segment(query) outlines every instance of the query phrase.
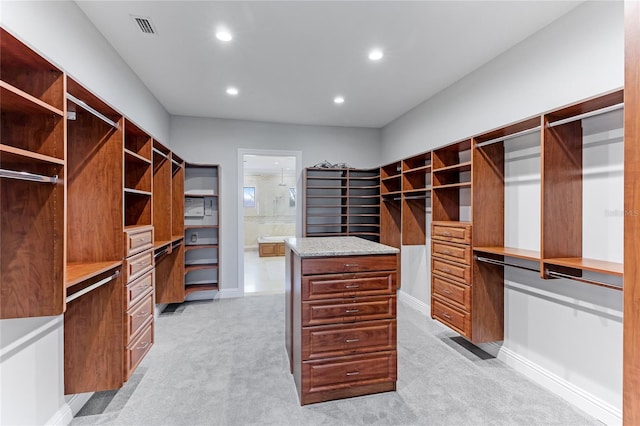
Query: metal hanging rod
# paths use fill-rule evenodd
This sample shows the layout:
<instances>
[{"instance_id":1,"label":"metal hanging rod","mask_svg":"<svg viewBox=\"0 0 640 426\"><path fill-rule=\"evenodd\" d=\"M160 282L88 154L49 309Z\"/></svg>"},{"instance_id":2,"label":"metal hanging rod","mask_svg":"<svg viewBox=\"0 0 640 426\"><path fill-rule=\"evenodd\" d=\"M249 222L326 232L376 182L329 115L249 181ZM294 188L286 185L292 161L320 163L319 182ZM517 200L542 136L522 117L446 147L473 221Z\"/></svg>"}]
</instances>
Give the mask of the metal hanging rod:
<instances>
[{"instance_id":1,"label":"metal hanging rod","mask_svg":"<svg viewBox=\"0 0 640 426\"><path fill-rule=\"evenodd\" d=\"M56 184L58 181L58 175L51 176L47 176L25 172L16 171L4 169L0 169L0 177L21 180L47 183Z\"/></svg>"},{"instance_id":2,"label":"metal hanging rod","mask_svg":"<svg viewBox=\"0 0 640 426\"><path fill-rule=\"evenodd\" d=\"M120 272L116 271L114 274L95 283L77 292L66 298L66 304L92 291L97 288L102 286L119 276Z\"/></svg>"},{"instance_id":3,"label":"metal hanging rod","mask_svg":"<svg viewBox=\"0 0 640 426\"><path fill-rule=\"evenodd\" d=\"M425 199L430 198L430 196L424 195L420 196L405 196L404 199L407 200L414 200Z\"/></svg>"},{"instance_id":4,"label":"metal hanging rod","mask_svg":"<svg viewBox=\"0 0 640 426\"><path fill-rule=\"evenodd\" d=\"M546 274L553 277L561 278L565 278L585 283L597 285L603 287L621 291L624 290L622 286L606 283L600 281L578 277L571 275L549 270L547 268Z\"/></svg>"},{"instance_id":5,"label":"metal hanging rod","mask_svg":"<svg viewBox=\"0 0 640 426\"><path fill-rule=\"evenodd\" d=\"M181 164L174 159L172 158L171 160L173 164L174 164L179 167L181 167Z\"/></svg>"},{"instance_id":6,"label":"metal hanging rod","mask_svg":"<svg viewBox=\"0 0 640 426\"><path fill-rule=\"evenodd\" d=\"M537 126L533 128L528 129L515 133L500 137L479 143L475 144L475 147L478 148L498 142L507 140L522 136L539 131L541 128L541 126Z\"/></svg>"},{"instance_id":7,"label":"metal hanging rod","mask_svg":"<svg viewBox=\"0 0 640 426\"><path fill-rule=\"evenodd\" d=\"M526 270L534 272L540 272L539 269L531 268L519 265L506 262L481 256L475 256L476 260L483 262L497 265L502 266L507 266Z\"/></svg>"},{"instance_id":8,"label":"metal hanging rod","mask_svg":"<svg viewBox=\"0 0 640 426\"><path fill-rule=\"evenodd\" d=\"M547 124L548 128L554 127L560 125L590 117L603 114L609 112L624 108L624 103L620 103L618 104L585 113L574 116L564 119L552 122Z\"/></svg>"},{"instance_id":9,"label":"metal hanging rod","mask_svg":"<svg viewBox=\"0 0 640 426\"><path fill-rule=\"evenodd\" d=\"M168 253L169 249L168 247L163 250L159 252L154 254L154 259L156 259Z\"/></svg>"},{"instance_id":10,"label":"metal hanging rod","mask_svg":"<svg viewBox=\"0 0 640 426\"><path fill-rule=\"evenodd\" d=\"M117 129L120 128L118 124L90 106L83 101L68 93L67 92L66 96L68 100L70 100L76 104L97 117L113 127Z\"/></svg>"},{"instance_id":11,"label":"metal hanging rod","mask_svg":"<svg viewBox=\"0 0 640 426\"><path fill-rule=\"evenodd\" d=\"M181 245L182 243L181 239L180 241L177 241L172 244L172 249L174 249Z\"/></svg>"},{"instance_id":12,"label":"metal hanging rod","mask_svg":"<svg viewBox=\"0 0 640 426\"><path fill-rule=\"evenodd\" d=\"M168 159L168 154L165 153L161 151L154 147L153 146L152 151L165 158L166 159Z\"/></svg>"}]
</instances>

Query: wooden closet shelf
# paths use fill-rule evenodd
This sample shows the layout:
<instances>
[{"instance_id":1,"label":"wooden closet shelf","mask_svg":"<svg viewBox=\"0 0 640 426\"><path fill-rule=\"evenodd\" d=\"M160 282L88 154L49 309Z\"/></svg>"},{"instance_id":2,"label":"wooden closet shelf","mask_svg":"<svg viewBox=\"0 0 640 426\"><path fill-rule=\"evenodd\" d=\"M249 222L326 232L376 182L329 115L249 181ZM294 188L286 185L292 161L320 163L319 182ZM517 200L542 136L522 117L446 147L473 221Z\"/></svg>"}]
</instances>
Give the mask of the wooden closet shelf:
<instances>
[{"instance_id":1,"label":"wooden closet shelf","mask_svg":"<svg viewBox=\"0 0 640 426\"><path fill-rule=\"evenodd\" d=\"M170 240L165 240L161 241L154 241L154 247L153 245L154 250L157 250L164 247L168 246L173 242Z\"/></svg>"},{"instance_id":2,"label":"wooden closet shelf","mask_svg":"<svg viewBox=\"0 0 640 426\"><path fill-rule=\"evenodd\" d=\"M459 182L461 183L456 183L441 185L433 185L432 190L446 189L451 188L460 188L471 187L471 182Z\"/></svg>"},{"instance_id":3,"label":"wooden closet shelf","mask_svg":"<svg viewBox=\"0 0 640 426\"><path fill-rule=\"evenodd\" d=\"M190 272L198 270L207 270L218 269L218 264L212 264L207 264L187 265L185 263L185 270L184 272L186 276L189 272Z\"/></svg>"},{"instance_id":4,"label":"wooden closet shelf","mask_svg":"<svg viewBox=\"0 0 640 426\"><path fill-rule=\"evenodd\" d=\"M33 164L34 160L40 163L45 164L64 165L66 160L37 153L14 147L8 145L0 144L0 153L2 153L0 160L0 164Z\"/></svg>"},{"instance_id":5,"label":"wooden closet shelf","mask_svg":"<svg viewBox=\"0 0 640 426\"><path fill-rule=\"evenodd\" d=\"M471 169L471 161L467 161L469 162L464 162L448 166L442 167L437 169L433 169L432 172L434 173L451 172L455 171L460 172L470 171Z\"/></svg>"},{"instance_id":6,"label":"wooden closet shelf","mask_svg":"<svg viewBox=\"0 0 640 426\"><path fill-rule=\"evenodd\" d=\"M384 182L396 180L400 180L400 179L402 175L400 174L390 176L381 178L381 181Z\"/></svg>"},{"instance_id":7,"label":"wooden closet shelf","mask_svg":"<svg viewBox=\"0 0 640 426\"><path fill-rule=\"evenodd\" d=\"M64 116L63 111L50 105L23 91L15 87L4 81L0 81L0 104L2 112L25 112L50 115L53 114L62 117Z\"/></svg>"},{"instance_id":8,"label":"wooden closet shelf","mask_svg":"<svg viewBox=\"0 0 640 426\"><path fill-rule=\"evenodd\" d=\"M208 249L217 248L218 246L218 244L200 244L198 245L185 245L185 251L188 251L196 249Z\"/></svg>"},{"instance_id":9,"label":"wooden closet shelf","mask_svg":"<svg viewBox=\"0 0 640 426\"><path fill-rule=\"evenodd\" d=\"M432 166L430 165L426 165L424 166L408 169L404 171L403 170L403 174L419 174L426 173L430 171Z\"/></svg>"},{"instance_id":10,"label":"wooden closet shelf","mask_svg":"<svg viewBox=\"0 0 640 426\"><path fill-rule=\"evenodd\" d=\"M153 194L152 193L151 191L146 191L129 188L124 188L125 195L126 194L140 196L149 197Z\"/></svg>"},{"instance_id":11,"label":"wooden closet shelf","mask_svg":"<svg viewBox=\"0 0 640 426\"><path fill-rule=\"evenodd\" d=\"M192 229L214 229L219 228L219 225L185 225L184 228L185 230Z\"/></svg>"},{"instance_id":12,"label":"wooden closet shelf","mask_svg":"<svg viewBox=\"0 0 640 426\"><path fill-rule=\"evenodd\" d=\"M120 267L123 261L119 260L117 261L91 262L74 262L66 264L66 273L65 288L68 288L83 282L93 277L108 271Z\"/></svg>"},{"instance_id":13,"label":"wooden closet shelf","mask_svg":"<svg viewBox=\"0 0 640 426\"><path fill-rule=\"evenodd\" d=\"M194 292L203 291L212 291L216 290L216 292L219 288L219 285L217 283L201 284L187 284L189 283L185 284L185 295L187 295Z\"/></svg>"},{"instance_id":14,"label":"wooden closet shelf","mask_svg":"<svg viewBox=\"0 0 640 426\"><path fill-rule=\"evenodd\" d=\"M577 269L594 272L618 276L623 276L623 264L621 263L611 262L593 259L583 258L552 258L543 260L545 264L567 267Z\"/></svg>"},{"instance_id":15,"label":"wooden closet shelf","mask_svg":"<svg viewBox=\"0 0 640 426\"><path fill-rule=\"evenodd\" d=\"M540 261L540 252L531 250L522 249L507 247L499 247L474 247L473 250L477 252L493 254L533 261Z\"/></svg>"},{"instance_id":16,"label":"wooden closet shelf","mask_svg":"<svg viewBox=\"0 0 640 426\"><path fill-rule=\"evenodd\" d=\"M133 161L146 164L151 165L152 161L149 159L145 157L126 148L124 148L125 157L125 161Z\"/></svg>"}]
</instances>

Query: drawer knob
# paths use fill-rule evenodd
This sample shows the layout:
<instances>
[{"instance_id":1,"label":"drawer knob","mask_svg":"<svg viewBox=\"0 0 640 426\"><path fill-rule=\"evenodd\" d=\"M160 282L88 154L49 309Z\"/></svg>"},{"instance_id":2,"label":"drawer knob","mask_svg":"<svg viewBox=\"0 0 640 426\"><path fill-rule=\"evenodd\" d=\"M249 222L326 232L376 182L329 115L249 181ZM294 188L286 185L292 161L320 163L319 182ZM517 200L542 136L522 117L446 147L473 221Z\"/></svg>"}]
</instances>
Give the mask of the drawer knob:
<instances>
[{"instance_id":1,"label":"drawer knob","mask_svg":"<svg viewBox=\"0 0 640 426\"><path fill-rule=\"evenodd\" d=\"M135 347L134 350L144 349L148 347L149 346L149 342L142 342L142 345Z\"/></svg>"},{"instance_id":2,"label":"drawer knob","mask_svg":"<svg viewBox=\"0 0 640 426\"><path fill-rule=\"evenodd\" d=\"M353 371L355 372L348 372L347 371L346 376L354 376L359 375L359 372L357 371Z\"/></svg>"},{"instance_id":3,"label":"drawer knob","mask_svg":"<svg viewBox=\"0 0 640 426\"><path fill-rule=\"evenodd\" d=\"M345 285L345 288L350 289L354 288L358 288L359 286L359 284L352 284L348 285Z\"/></svg>"},{"instance_id":4,"label":"drawer knob","mask_svg":"<svg viewBox=\"0 0 640 426\"><path fill-rule=\"evenodd\" d=\"M347 339L346 338L345 343L355 343L360 341L359 338L355 338L353 339Z\"/></svg>"},{"instance_id":5,"label":"drawer knob","mask_svg":"<svg viewBox=\"0 0 640 426\"><path fill-rule=\"evenodd\" d=\"M359 309L347 309L346 308L345 313L358 313L359 311Z\"/></svg>"}]
</instances>

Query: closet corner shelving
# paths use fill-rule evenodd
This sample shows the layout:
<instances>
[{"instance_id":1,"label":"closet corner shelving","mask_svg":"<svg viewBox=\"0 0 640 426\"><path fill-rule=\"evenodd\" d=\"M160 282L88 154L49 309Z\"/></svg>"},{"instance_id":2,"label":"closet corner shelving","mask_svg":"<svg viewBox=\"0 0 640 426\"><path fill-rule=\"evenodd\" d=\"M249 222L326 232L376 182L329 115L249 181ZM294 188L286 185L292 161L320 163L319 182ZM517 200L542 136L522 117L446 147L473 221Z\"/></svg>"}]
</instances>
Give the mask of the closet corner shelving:
<instances>
[{"instance_id":1,"label":"closet corner shelving","mask_svg":"<svg viewBox=\"0 0 640 426\"><path fill-rule=\"evenodd\" d=\"M0 319L58 315L64 311L65 299L64 281L65 185L65 105L64 72L29 48L4 29L0 27L0 50L2 57L0 64L0 132L2 139L0 146L0 189L2 209L0 216L0 244L2 251L0 262Z\"/></svg>"},{"instance_id":2,"label":"closet corner shelving","mask_svg":"<svg viewBox=\"0 0 640 426\"><path fill-rule=\"evenodd\" d=\"M185 295L188 300L214 298L220 288L220 238L219 219L220 167L216 165L184 163L184 277Z\"/></svg>"},{"instance_id":3,"label":"closet corner shelving","mask_svg":"<svg viewBox=\"0 0 640 426\"><path fill-rule=\"evenodd\" d=\"M402 245L424 245L426 242L426 214L431 208L431 188L432 184L431 180L431 152L427 152L402 160Z\"/></svg>"}]
</instances>

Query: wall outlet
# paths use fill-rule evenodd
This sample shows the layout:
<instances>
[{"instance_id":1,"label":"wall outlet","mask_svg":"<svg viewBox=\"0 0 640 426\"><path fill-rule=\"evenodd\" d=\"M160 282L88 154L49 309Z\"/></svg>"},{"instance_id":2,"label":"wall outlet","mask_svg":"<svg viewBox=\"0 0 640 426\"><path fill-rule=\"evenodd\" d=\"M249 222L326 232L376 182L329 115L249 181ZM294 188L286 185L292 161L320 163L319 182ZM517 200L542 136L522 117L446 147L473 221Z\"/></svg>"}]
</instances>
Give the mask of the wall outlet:
<instances>
[{"instance_id":1,"label":"wall outlet","mask_svg":"<svg viewBox=\"0 0 640 426\"><path fill-rule=\"evenodd\" d=\"M191 242L193 243L197 242L198 236L196 232L193 232L191 235Z\"/></svg>"}]
</instances>

